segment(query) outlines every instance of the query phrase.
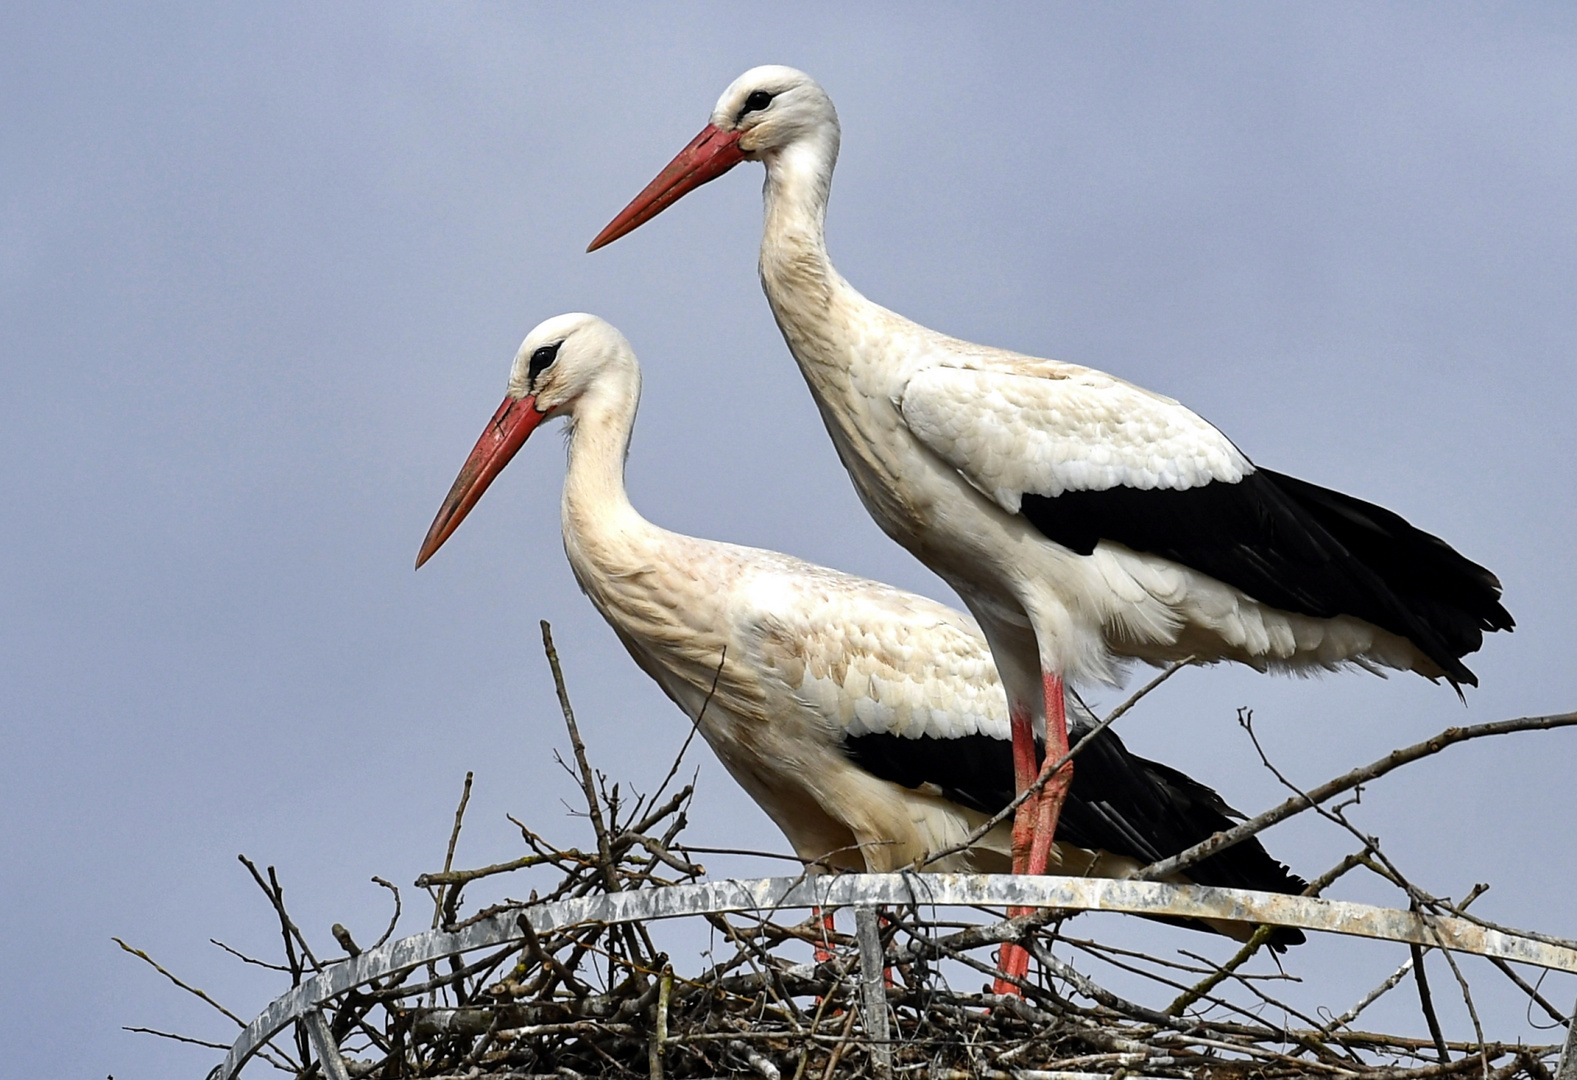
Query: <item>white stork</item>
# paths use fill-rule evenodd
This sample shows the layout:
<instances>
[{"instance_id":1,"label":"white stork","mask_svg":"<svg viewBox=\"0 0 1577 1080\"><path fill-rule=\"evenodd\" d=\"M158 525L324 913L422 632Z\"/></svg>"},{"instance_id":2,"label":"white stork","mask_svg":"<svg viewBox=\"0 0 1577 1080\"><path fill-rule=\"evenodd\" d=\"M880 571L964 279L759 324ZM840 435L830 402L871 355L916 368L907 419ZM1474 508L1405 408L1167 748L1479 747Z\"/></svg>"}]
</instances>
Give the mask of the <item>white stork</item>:
<instances>
[{"instance_id":1,"label":"white stork","mask_svg":"<svg viewBox=\"0 0 1577 1080\"><path fill-rule=\"evenodd\" d=\"M1495 576L1386 509L1256 466L1221 432L1179 403L1095 370L962 342L922 327L866 299L839 275L825 251L824 218L841 134L833 103L815 80L792 68L766 65L742 74L721 96L706 127L590 245L593 251L637 227L693 189L748 159L765 164L765 224L759 271L771 307L861 499L880 526L956 589L983 629L1011 703L1017 784L1022 789L1036 777L1032 732L1044 719L1050 760L1066 748L1063 680L1112 679L1114 658L1235 660L1262 669L1396 668L1461 685L1477 681L1460 659L1480 647L1484 632L1512 628ZM1069 778L1060 771L1014 822L1015 870L1039 871Z\"/></svg>"},{"instance_id":2,"label":"white stork","mask_svg":"<svg viewBox=\"0 0 1577 1080\"><path fill-rule=\"evenodd\" d=\"M617 329L594 316L567 313L533 329L515 358L507 396L462 469L421 547L418 568L444 543L537 426L560 415L571 422L562 505L564 547L581 586L640 666L691 719L731 775L766 812L809 868L899 870L960 843L1015 795L1006 703L983 636L965 615L925 598L768 551L682 536L652 525L630 505L622 475L638 401L641 375L632 349ZM1237 815L1211 790L1174 769L1131 755L1108 729L1084 750L1050 856L1062 873L1119 877L1210 836ZM1304 885L1253 840L1200 863L1175 880L1292 893ZM936 862L943 870L1005 870L1010 862L1010 829L1000 825L971 848ZM1094 717L1075 703L1074 730L1087 729ZM1252 927L1224 922L1211 927L1240 938ZM1277 930L1279 944L1302 941L1297 930Z\"/></svg>"}]
</instances>

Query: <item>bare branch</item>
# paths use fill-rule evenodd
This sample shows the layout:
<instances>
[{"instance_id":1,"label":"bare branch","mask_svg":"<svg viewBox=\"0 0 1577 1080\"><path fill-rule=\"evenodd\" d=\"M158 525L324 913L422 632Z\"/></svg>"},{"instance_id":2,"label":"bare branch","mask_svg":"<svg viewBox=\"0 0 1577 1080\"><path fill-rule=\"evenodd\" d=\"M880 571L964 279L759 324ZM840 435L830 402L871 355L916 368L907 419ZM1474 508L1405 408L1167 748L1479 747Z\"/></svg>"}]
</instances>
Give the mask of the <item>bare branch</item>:
<instances>
[{"instance_id":1,"label":"bare branch","mask_svg":"<svg viewBox=\"0 0 1577 1080\"><path fill-rule=\"evenodd\" d=\"M1234 973L1256 954L1273 935L1277 928L1267 925L1258 926L1250 938L1237 953L1216 971L1175 999L1164 1011L1170 1016L1181 1016L1186 1009ZM1311 897L1318 896L1335 881L1362 862L1362 855L1349 855L1308 885L1300 895Z\"/></svg>"},{"instance_id":2,"label":"bare branch","mask_svg":"<svg viewBox=\"0 0 1577 1080\"><path fill-rule=\"evenodd\" d=\"M113 941L125 951L142 959L175 985L202 1000L234 1022L241 1028L245 1028L246 1022L218 1002L204 991L181 980L155 961L145 952L129 945L118 937L112 937Z\"/></svg>"},{"instance_id":3,"label":"bare branch","mask_svg":"<svg viewBox=\"0 0 1577 1080\"><path fill-rule=\"evenodd\" d=\"M1136 880L1158 880L1187 868L1284 820L1361 784L1371 781L1404 765L1439 752L1449 746L1474 739L1531 730L1546 730L1577 725L1577 713L1568 713L1522 718L1466 727L1450 727L1427 740L1395 751L1376 761L1338 777L1230 829L1222 831L1174 856L1153 863L1133 875Z\"/></svg>"},{"instance_id":4,"label":"bare branch","mask_svg":"<svg viewBox=\"0 0 1577 1080\"><path fill-rule=\"evenodd\" d=\"M1432 996L1424 966L1422 947L1415 942L1410 944L1413 974L1417 988L1421 1010L1424 1016L1440 1062L1444 1064L1449 1063L1450 1059L1438 1018L1433 1006Z\"/></svg>"},{"instance_id":5,"label":"bare branch","mask_svg":"<svg viewBox=\"0 0 1577 1080\"><path fill-rule=\"evenodd\" d=\"M144 1033L167 1039L224 1051L229 1049L228 1045L181 1035L147 1027L122 1025L121 1030L137 1033Z\"/></svg>"},{"instance_id":6,"label":"bare branch","mask_svg":"<svg viewBox=\"0 0 1577 1080\"><path fill-rule=\"evenodd\" d=\"M455 870L420 875L414 882L416 887L423 888L458 886L483 878L556 861L551 855L533 854L506 862L469 870Z\"/></svg>"},{"instance_id":7,"label":"bare branch","mask_svg":"<svg viewBox=\"0 0 1577 1080\"><path fill-rule=\"evenodd\" d=\"M550 624L543 619L540 623L545 653L549 662L555 689L569 734L578 769L578 777L587 802L589 816L595 832L604 885L611 892L621 891L614 868L608 833L595 787L594 777L580 736L552 637Z\"/></svg>"},{"instance_id":8,"label":"bare branch","mask_svg":"<svg viewBox=\"0 0 1577 1080\"><path fill-rule=\"evenodd\" d=\"M243 854L239 854L238 858L248 869L255 881L268 897L280 921L288 961L298 977L300 970L295 960L293 942L299 944L302 954L315 970L322 969L300 931L289 917L283 902L283 891L273 866L268 867L268 879L266 883L254 863Z\"/></svg>"},{"instance_id":9,"label":"bare branch","mask_svg":"<svg viewBox=\"0 0 1577 1080\"><path fill-rule=\"evenodd\" d=\"M459 835L462 827L464 815L472 789L473 779L473 772L468 770L464 780L462 794L457 806L447 847L443 873L447 875L451 869ZM445 909L446 885L439 883L434 896L434 910L431 924L431 928L437 929ZM416 883L418 887L424 887L420 879Z\"/></svg>"},{"instance_id":10,"label":"bare branch","mask_svg":"<svg viewBox=\"0 0 1577 1080\"><path fill-rule=\"evenodd\" d=\"M394 903L394 911L384 932L373 946L374 949L382 946L391 936L401 915L401 900L398 888L390 882L379 876L372 876L371 881L392 892Z\"/></svg>"},{"instance_id":11,"label":"bare branch","mask_svg":"<svg viewBox=\"0 0 1577 1080\"><path fill-rule=\"evenodd\" d=\"M290 969L284 966L271 963L251 957L214 938L209 938L211 943L245 963L288 974Z\"/></svg>"}]
</instances>

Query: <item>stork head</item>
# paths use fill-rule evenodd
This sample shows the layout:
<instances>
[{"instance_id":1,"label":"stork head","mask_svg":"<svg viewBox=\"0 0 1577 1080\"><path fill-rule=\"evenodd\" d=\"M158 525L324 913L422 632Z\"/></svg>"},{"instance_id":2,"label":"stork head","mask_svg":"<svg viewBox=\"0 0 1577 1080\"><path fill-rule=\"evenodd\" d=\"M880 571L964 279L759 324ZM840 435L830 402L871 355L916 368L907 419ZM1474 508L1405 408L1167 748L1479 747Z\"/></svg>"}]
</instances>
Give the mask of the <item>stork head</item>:
<instances>
[{"instance_id":1,"label":"stork head","mask_svg":"<svg viewBox=\"0 0 1577 1080\"><path fill-rule=\"evenodd\" d=\"M753 68L736 79L719 98L708 124L592 242L587 251L596 250L640 226L692 190L720 176L744 160L763 160L771 167L775 158L800 146L815 149L829 165L836 159L840 130L836 112L826 92L811 77L796 69L775 64Z\"/></svg>"},{"instance_id":2,"label":"stork head","mask_svg":"<svg viewBox=\"0 0 1577 1080\"><path fill-rule=\"evenodd\" d=\"M573 416L577 405L599 382L599 377L611 368L618 368L640 385L633 351L621 333L605 321L589 314L572 313L554 317L538 325L526 337L514 359L506 397L471 452L429 530L415 563L419 569L458 527L489 486L542 422L560 415Z\"/></svg>"}]
</instances>

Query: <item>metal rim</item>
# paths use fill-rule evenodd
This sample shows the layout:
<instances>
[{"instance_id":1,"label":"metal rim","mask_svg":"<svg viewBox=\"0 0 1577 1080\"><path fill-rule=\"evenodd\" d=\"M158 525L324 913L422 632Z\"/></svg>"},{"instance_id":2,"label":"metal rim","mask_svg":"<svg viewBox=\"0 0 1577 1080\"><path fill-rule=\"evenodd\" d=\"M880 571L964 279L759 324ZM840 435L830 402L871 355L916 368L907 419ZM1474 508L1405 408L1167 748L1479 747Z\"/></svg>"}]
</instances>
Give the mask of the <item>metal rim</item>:
<instances>
[{"instance_id":1,"label":"metal rim","mask_svg":"<svg viewBox=\"0 0 1577 1080\"><path fill-rule=\"evenodd\" d=\"M1049 876L901 873L726 880L599 895L504 910L456 931L432 930L407 937L334 964L275 1000L245 1028L214 1075L230 1080L266 1040L340 993L390 973L454 955L525 939L518 920L525 918L538 933L586 922L619 923L700 915L862 905L1022 906L1250 922L1432 946L1577 974L1577 943L1562 944L1485 927L1465 919L1430 916L1372 905L1253 891L1159 882Z\"/></svg>"}]
</instances>

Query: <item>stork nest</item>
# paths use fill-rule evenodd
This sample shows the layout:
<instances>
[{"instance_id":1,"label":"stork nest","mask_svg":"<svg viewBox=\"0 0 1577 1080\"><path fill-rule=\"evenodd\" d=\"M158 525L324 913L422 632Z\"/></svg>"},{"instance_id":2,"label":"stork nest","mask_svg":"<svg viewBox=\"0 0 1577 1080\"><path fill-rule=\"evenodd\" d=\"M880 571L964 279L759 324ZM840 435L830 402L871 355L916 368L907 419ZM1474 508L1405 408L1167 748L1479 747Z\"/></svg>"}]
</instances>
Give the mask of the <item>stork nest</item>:
<instances>
[{"instance_id":1,"label":"stork nest","mask_svg":"<svg viewBox=\"0 0 1577 1080\"><path fill-rule=\"evenodd\" d=\"M1242 969L1269 937L1264 929L1224 964L1189 953L1181 960L1130 951L1065 933L1066 916L1049 910L1007 919L1001 912L891 908L861 918L866 948L814 917L798 924L772 914L708 916L712 943L697 964L676 963L657 946L655 923L584 923L538 933L521 918L524 941L388 972L324 1003L321 1014L352 1078L700 1077L752 1075L771 1080L843 1076L1089 1080L1146 1076L1223 1078L1327 1075L1405 1080L1464 1075L1551 1080L1561 1046L1484 1039L1468 985L1447 955L1477 1032L1469 1042L1444 1039L1425 980L1406 965L1347 1012L1323 1022L1270 995L1281 973L1249 974ZM694 882L705 874L695 857L708 852L682 842L693 784L663 800L680 760L652 796L629 797L590 766L548 640L574 756L566 766L587 802L584 818L595 838L590 850L558 846L514 818L527 852L512 862L462 871L451 866L472 781L468 773L443 869L416 880L432 899L433 925L453 929L536 903ZM285 956L274 966L295 984L363 950L343 926L331 928L341 956L313 948L287 912L277 874L241 857L280 919ZM254 1075L266 1064L302 1080L336 1075L320 1061L306 1024L299 1021L263 1045L245 1070ZM1362 1031L1357 1018L1377 997L1403 982L1416 987L1428 1037ZM538 884L525 901L505 901L464 917L464 891L481 880L524 872ZM1372 839L1311 886L1312 892L1362 866L1458 914L1468 904L1436 901L1403 880ZM994 950L1010 940L1026 947L1037 961L1019 996L993 995ZM1163 1000L1141 1005L1102 986L1074 965L1074 957L1142 976ZM1564 1016L1505 964L1496 962L1536 1009L1554 1018L1553 1036L1565 1039ZM391 939L402 911L398 887L376 878L392 895L395 913L375 948ZM173 981L241 1023L240 1018L122 942ZM142 1028L134 1029L224 1051L223 1043Z\"/></svg>"}]
</instances>

